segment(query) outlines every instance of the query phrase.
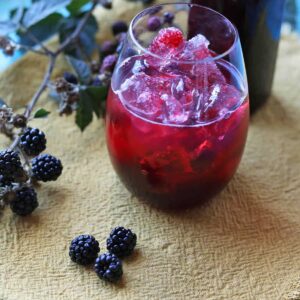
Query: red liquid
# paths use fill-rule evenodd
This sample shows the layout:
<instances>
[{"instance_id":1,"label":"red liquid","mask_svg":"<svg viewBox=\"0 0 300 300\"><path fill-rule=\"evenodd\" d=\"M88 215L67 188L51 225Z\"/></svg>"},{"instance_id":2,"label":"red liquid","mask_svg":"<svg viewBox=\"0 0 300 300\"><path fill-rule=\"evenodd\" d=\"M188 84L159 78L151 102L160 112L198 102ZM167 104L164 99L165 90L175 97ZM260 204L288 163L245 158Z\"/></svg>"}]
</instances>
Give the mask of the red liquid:
<instances>
[{"instance_id":1,"label":"red liquid","mask_svg":"<svg viewBox=\"0 0 300 300\"><path fill-rule=\"evenodd\" d=\"M204 202L215 195L224 188L234 174L239 164L243 151L246 139L248 124L248 101L244 102L230 117L205 126L191 127L180 127L161 125L148 122L134 115L127 110L114 92L110 91L107 103L107 112L106 123L108 148L114 168L129 191L140 198L148 200L154 204L165 207L177 207Z\"/></svg>"},{"instance_id":2,"label":"red liquid","mask_svg":"<svg viewBox=\"0 0 300 300\"><path fill-rule=\"evenodd\" d=\"M249 117L249 109L248 98L242 91L239 76L233 66L224 61L214 62L197 66L190 64L185 65L175 64L165 66L146 56L135 56L123 63L118 69L112 85L116 90L111 89L107 100L106 131L108 148L113 165L117 173L129 191L138 197L148 201L157 206L171 208L188 206L192 204L202 203L211 198L222 190L233 176L239 164L246 141ZM148 60L145 67L140 67L144 60ZM199 91L200 96L195 97L195 91ZM139 67L137 72L133 65ZM204 49L200 54L206 54Z\"/></svg>"}]
</instances>

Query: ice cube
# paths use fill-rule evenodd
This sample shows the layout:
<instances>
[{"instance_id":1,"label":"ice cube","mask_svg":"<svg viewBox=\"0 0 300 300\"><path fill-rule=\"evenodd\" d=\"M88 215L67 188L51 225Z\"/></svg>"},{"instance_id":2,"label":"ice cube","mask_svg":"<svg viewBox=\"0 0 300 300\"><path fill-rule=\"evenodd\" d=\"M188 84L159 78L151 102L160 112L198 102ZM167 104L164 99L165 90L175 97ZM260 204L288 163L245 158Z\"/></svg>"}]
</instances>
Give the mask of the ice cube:
<instances>
[{"instance_id":1,"label":"ice cube","mask_svg":"<svg viewBox=\"0 0 300 300\"><path fill-rule=\"evenodd\" d=\"M210 44L206 37L200 34L199 34L194 37L186 42L185 45L182 55L182 59L189 60L203 59L211 56L211 54L208 48L209 44Z\"/></svg>"},{"instance_id":2,"label":"ice cube","mask_svg":"<svg viewBox=\"0 0 300 300\"><path fill-rule=\"evenodd\" d=\"M215 84L210 87L208 91L209 95L205 104L204 104L202 116L205 120L210 120L219 116L224 117L231 111L235 109L239 104L242 99L242 93L232 85L224 84Z\"/></svg>"},{"instance_id":3,"label":"ice cube","mask_svg":"<svg viewBox=\"0 0 300 300\"><path fill-rule=\"evenodd\" d=\"M189 112L185 110L183 105L174 97L168 94L164 94L160 97L164 102L165 110L165 114L164 123L171 124L181 124L187 121L189 117Z\"/></svg>"},{"instance_id":4,"label":"ice cube","mask_svg":"<svg viewBox=\"0 0 300 300\"><path fill-rule=\"evenodd\" d=\"M209 86L216 83L220 84L224 84L226 82L225 78L215 62L211 61L213 62L202 62L198 64L196 63L193 67L191 72L195 77L199 86L206 87L204 86Z\"/></svg>"},{"instance_id":5,"label":"ice cube","mask_svg":"<svg viewBox=\"0 0 300 300\"><path fill-rule=\"evenodd\" d=\"M159 96L165 91L166 87L166 80L162 78L148 76L147 74L143 73L138 73L125 80L121 86L119 92L120 97L123 104L135 113L141 116L149 118L153 120L159 121L161 117L163 106L163 102Z\"/></svg>"}]
</instances>

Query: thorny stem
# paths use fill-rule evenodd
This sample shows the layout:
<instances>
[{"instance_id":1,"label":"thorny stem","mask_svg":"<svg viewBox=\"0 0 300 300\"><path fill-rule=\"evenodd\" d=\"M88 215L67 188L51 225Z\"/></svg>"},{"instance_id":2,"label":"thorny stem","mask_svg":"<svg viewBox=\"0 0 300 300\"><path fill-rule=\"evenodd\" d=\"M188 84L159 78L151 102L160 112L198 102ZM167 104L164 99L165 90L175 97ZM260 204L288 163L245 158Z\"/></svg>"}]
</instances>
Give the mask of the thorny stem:
<instances>
[{"instance_id":1,"label":"thorny stem","mask_svg":"<svg viewBox=\"0 0 300 300\"><path fill-rule=\"evenodd\" d=\"M93 0L91 8L87 11L85 15L81 20L71 35L60 45L56 51L51 51L45 46L28 30L29 37L43 49L45 53L49 58L49 61L47 69L43 79L39 87L27 106L25 110L24 115L27 119L31 116L32 111L34 107L38 101L41 95L45 90L50 79L56 62L57 56L65 50L70 44L76 40L81 32L85 26L89 18L92 14L95 8L99 2L98 0ZM17 135L11 144L10 149L14 149L18 146L21 136Z\"/></svg>"}]
</instances>

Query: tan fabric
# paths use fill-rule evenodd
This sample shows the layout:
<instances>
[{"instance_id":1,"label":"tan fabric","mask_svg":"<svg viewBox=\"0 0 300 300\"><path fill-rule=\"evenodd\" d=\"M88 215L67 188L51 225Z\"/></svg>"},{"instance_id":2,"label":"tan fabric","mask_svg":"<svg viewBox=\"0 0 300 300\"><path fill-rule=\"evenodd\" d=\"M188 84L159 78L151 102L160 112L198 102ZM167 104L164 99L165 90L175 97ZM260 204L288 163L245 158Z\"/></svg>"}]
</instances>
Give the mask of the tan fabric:
<instances>
[{"instance_id":1,"label":"tan fabric","mask_svg":"<svg viewBox=\"0 0 300 300\"><path fill-rule=\"evenodd\" d=\"M273 96L265 107L256 114L252 119L245 155L237 174L224 192L205 207L175 214L170 214L155 210L133 198L122 186L112 168L107 155L102 121L96 121L82 134L74 125L73 117L65 118L58 117L55 104L43 98L41 106L53 111L49 119L31 122L47 133L49 152L61 158L64 164L64 175L55 183L42 184L38 190L40 206L31 217L21 218L12 215L8 208L0 218L0 300L55 299L205 299L209 300L230 299L300 299L300 171L300 83L300 43L292 39L284 39L281 44ZM119 224L133 228L138 236L137 250L132 257L124 261L124 279L117 287L100 281L91 269L78 266L70 261L68 255L69 242L75 236L82 233L93 233L100 242L103 253L105 245L105 239L111 228ZM26 102L40 80L45 62L36 56L28 55L0 77L1 96L16 104ZM135 5L126 2L126 9L122 6L123 11ZM0 139L4 148L4 137ZM63 67L63 59L59 65Z\"/></svg>"}]
</instances>

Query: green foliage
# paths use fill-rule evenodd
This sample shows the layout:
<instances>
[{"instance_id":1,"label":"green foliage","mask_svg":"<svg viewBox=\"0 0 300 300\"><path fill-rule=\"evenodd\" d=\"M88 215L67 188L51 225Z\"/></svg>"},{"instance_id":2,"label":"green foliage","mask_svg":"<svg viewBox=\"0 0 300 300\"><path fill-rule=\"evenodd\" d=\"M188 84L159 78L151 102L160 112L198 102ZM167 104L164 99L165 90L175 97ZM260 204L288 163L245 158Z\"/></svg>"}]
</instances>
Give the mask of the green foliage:
<instances>
[{"instance_id":1,"label":"green foliage","mask_svg":"<svg viewBox=\"0 0 300 300\"><path fill-rule=\"evenodd\" d=\"M73 56L77 58L82 59L86 56L90 56L96 47L95 35L98 30L98 25L96 20L93 15L88 19L87 23L79 35L79 37L76 44L72 44L66 48L65 53L66 54ZM82 13L81 15L74 17L64 18L61 23L59 34L60 41L61 43L73 32L82 17Z\"/></svg>"},{"instance_id":2,"label":"green foliage","mask_svg":"<svg viewBox=\"0 0 300 300\"><path fill-rule=\"evenodd\" d=\"M11 10L10 15L10 20L4 22L0 21L0 36L6 36L15 33L19 38L19 44L29 47L34 47L37 43L42 42L54 35L58 33L60 43L63 43L74 31L84 16L84 12L90 7L92 0L31 0L31 7L25 8L21 7ZM82 131L92 122L94 114L99 118L103 113L105 103L107 94L107 86L89 86L93 80L93 76L90 66L86 61L90 59L91 55L97 46L95 36L99 29L95 18L92 14L88 19L85 25L79 34L77 39L71 42L64 50L64 54L67 55L67 60L79 79L79 101L72 104L74 110L77 106L75 119L78 126ZM43 118L48 116L50 112L40 107L34 114L33 118ZM61 95L54 90L49 92L57 102L61 104ZM0 107L6 104L0 98ZM70 13L67 17L63 15L66 11Z\"/></svg>"},{"instance_id":3,"label":"green foliage","mask_svg":"<svg viewBox=\"0 0 300 300\"><path fill-rule=\"evenodd\" d=\"M38 109L35 113L33 117L36 118L44 118L46 117L51 113L43 108L39 108L41 109Z\"/></svg>"},{"instance_id":4,"label":"green foliage","mask_svg":"<svg viewBox=\"0 0 300 300\"><path fill-rule=\"evenodd\" d=\"M86 84L87 84L90 82L91 78L91 71L89 65L82 60L77 59L71 56L67 56L67 59L69 63L76 73L81 83Z\"/></svg>"},{"instance_id":5,"label":"green foliage","mask_svg":"<svg viewBox=\"0 0 300 300\"><path fill-rule=\"evenodd\" d=\"M32 4L28 9L24 15L22 21L23 25L27 28L37 23L48 16L60 9L63 8L71 2L71 0L41 0Z\"/></svg>"},{"instance_id":6,"label":"green foliage","mask_svg":"<svg viewBox=\"0 0 300 300\"><path fill-rule=\"evenodd\" d=\"M74 0L66 7L69 12L70 12L71 16L74 16L78 15L79 12L81 12L83 6L90 2L89 0Z\"/></svg>"},{"instance_id":7,"label":"green foliage","mask_svg":"<svg viewBox=\"0 0 300 300\"><path fill-rule=\"evenodd\" d=\"M57 13L53 13L48 16L37 23L33 25L28 28L33 35L40 41L44 41L50 37L54 34L58 32L60 24L59 23L63 18L62 14ZM33 46L35 45L35 42L31 40L29 34L23 31L20 30L16 33L18 34L20 38L20 42L22 45Z\"/></svg>"},{"instance_id":8,"label":"green foliage","mask_svg":"<svg viewBox=\"0 0 300 300\"><path fill-rule=\"evenodd\" d=\"M80 98L77 109L76 114L76 123L82 131L92 122L93 116L93 111L99 119L100 116L102 102L106 101L107 91L107 87L98 87L90 86L83 88L80 92Z\"/></svg>"}]
</instances>

